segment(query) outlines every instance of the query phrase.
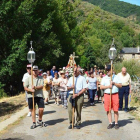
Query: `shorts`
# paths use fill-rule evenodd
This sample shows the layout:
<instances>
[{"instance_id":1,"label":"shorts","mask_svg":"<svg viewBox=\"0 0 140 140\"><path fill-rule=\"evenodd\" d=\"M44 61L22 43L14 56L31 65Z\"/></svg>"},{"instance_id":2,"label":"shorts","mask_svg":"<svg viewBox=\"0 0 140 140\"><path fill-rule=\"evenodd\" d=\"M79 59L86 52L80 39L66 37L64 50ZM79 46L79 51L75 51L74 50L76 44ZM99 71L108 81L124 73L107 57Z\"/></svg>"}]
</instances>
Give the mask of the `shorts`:
<instances>
[{"instance_id":1,"label":"shorts","mask_svg":"<svg viewBox=\"0 0 140 140\"><path fill-rule=\"evenodd\" d=\"M36 105L38 105L38 108L44 108L44 101L42 97L35 97L34 100L34 105L38 104ZM28 98L28 103L29 109L33 109L33 103L32 98Z\"/></svg>"},{"instance_id":2,"label":"shorts","mask_svg":"<svg viewBox=\"0 0 140 140\"><path fill-rule=\"evenodd\" d=\"M118 93L114 93L116 94L112 94L111 98L112 96L111 101L111 109L113 109L113 111L118 111L119 107L119 97ZM110 109L110 94L108 94L104 93L104 105L105 111L109 111Z\"/></svg>"},{"instance_id":3,"label":"shorts","mask_svg":"<svg viewBox=\"0 0 140 140\"><path fill-rule=\"evenodd\" d=\"M50 90L46 90L48 91L43 91L43 95L46 100L46 97L49 101Z\"/></svg>"}]
</instances>

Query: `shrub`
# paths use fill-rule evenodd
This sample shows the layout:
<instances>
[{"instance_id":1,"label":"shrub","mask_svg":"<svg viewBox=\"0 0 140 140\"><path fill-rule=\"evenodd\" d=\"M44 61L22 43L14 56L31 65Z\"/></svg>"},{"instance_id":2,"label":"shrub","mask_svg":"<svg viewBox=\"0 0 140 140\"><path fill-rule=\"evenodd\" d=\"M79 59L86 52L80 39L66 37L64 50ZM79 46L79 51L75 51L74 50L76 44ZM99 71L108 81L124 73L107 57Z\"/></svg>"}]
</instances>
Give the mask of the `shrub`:
<instances>
[{"instance_id":1,"label":"shrub","mask_svg":"<svg viewBox=\"0 0 140 140\"><path fill-rule=\"evenodd\" d=\"M5 94L3 87L5 85L0 82L0 98L8 96L7 95L6 92Z\"/></svg>"},{"instance_id":2,"label":"shrub","mask_svg":"<svg viewBox=\"0 0 140 140\"><path fill-rule=\"evenodd\" d=\"M128 61L118 62L113 65L114 71L117 73L121 72L122 67L126 67L127 71L130 75L130 76L134 75L138 75L136 76L140 77L140 71L139 73L140 67L140 65L138 61L136 60L130 60Z\"/></svg>"}]
</instances>

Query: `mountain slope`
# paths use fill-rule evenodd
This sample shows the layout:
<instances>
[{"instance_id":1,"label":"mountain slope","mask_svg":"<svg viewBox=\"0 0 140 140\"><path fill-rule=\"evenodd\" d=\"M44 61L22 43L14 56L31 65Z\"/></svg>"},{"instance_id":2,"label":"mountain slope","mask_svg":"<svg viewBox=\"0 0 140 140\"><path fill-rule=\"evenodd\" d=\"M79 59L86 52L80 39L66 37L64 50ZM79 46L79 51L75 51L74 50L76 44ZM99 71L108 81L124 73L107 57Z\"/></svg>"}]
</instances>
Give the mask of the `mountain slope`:
<instances>
[{"instance_id":1,"label":"mountain slope","mask_svg":"<svg viewBox=\"0 0 140 140\"><path fill-rule=\"evenodd\" d=\"M135 5L124 2L117 0L83 0L89 2L100 7L104 10L115 14L129 19L133 21L137 21L137 23L140 23L140 6Z\"/></svg>"},{"instance_id":2,"label":"mountain slope","mask_svg":"<svg viewBox=\"0 0 140 140\"><path fill-rule=\"evenodd\" d=\"M109 63L108 52L109 49L112 42L112 38L115 38L115 42L116 48L119 54L120 49L124 47L137 47L140 43L140 25L133 22L125 18L121 17L109 12L103 10L99 8L99 7L87 2L83 1L77 8L77 10L79 13L78 17L77 15L78 24L76 32L77 32L76 37L79 39L76 39L77 45L76 49L76 53L80 56L79 62L82 67L91 67L95 64L96 64L102 68L105 64ZM120 59L116 59L117 62Z\"/></svg>"}]
</instances>

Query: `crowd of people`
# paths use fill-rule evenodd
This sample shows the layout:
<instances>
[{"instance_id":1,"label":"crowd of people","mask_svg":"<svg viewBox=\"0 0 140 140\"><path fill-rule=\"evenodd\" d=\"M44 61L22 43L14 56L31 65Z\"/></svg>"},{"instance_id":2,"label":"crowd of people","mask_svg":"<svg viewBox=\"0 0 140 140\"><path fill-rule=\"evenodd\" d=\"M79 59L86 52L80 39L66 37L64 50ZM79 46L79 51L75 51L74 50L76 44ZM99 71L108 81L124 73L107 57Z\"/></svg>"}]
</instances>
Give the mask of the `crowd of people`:
<instances>
[{"instance_id":1,"label":"crowd of people","mask_svg":"<svg viewBox=\"0 0 140 140\"><path fill-rule=\"evenodd\" d=\"M96 102L100 102L99 101L101 97L101 103L103 104L108 117L109 123L108 129L111 129L113 127L112 120L112 116L110 112L110 89L112 89L111 108L114 112L115 120L115 129L119 129L118 120L118 110L123 110L123 97L125 94L125 107L124 109L127 113L128 109L128 96L131 91L131 80L130 75L126 72L126 68L123 67L121 72L116 75L114 71L111 82L111 67L109 64L105 70L107 71L98 69L96 65L88 71L86 71L79 66L74 69L74 85L73 80L68 74L65 67L61 68L57 71L54 65L51 70L42 71L44 70L40 69L39 71L38 66L33 66L33 86L31 80L31 65L27 65L26 70L27 68L27 73L25 73L22 80L23 84L26 94L26 100L28 103L29 108L29 112L27 116L32 116L33 125L31 127L33 130L36 126L36 121L32 113L33 106L32 95L33 92L35 96L35 102L38 106L39 110L38 116L35 116L39 118L37 122L39 124L43 123L42 122L43 110L45 106L49 104L50 98L55 100L54 104L59 105L61 104L66 109L68 108L70 126L67 128L72 129L72 111L73 105L72 100L74 100L74 106L77 112L76 124L75 125L77 129L80 129L81 119L81 113L84 101L84 95L87 95L89 101L91 106L94 106ZM75 90L75 94L73 96L73 89ZM95 97L97 97L97 101L95 102Z\"/></svg>"}]
</instances>

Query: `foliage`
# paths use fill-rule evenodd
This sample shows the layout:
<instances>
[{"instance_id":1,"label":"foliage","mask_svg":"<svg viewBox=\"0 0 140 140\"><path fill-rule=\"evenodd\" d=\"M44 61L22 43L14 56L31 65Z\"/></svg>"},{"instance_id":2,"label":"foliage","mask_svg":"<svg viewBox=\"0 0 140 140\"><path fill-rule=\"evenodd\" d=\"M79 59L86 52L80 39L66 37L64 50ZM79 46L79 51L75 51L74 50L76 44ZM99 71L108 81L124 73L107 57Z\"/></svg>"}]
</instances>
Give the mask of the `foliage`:
<instances>
[{"instance_id":1,"label":"foliage","mask_svg":"<svg viewBox=\"0 0 140 140\"><path fill-rule=\"evenodd\" d=\"M66 65L68 60L64 58L68 55L73 52L75 45L75 41L73 40L72 31L76 27L77 23L76 16L74 9L78 5L78 0L75 2L70 2L66 0L20 0L16 1L10 0L4 0L0 2L0 42L1 46L0 53L0 82L7 84L4 88L6 92L10 94L10 87L12 84L13 88L16 93L21 89L22 85L21 79L23 75L26 71L25 67L28 63L26 59L26 56L30 46L29 41L33 40L33 47L36 54L36 59L35 64L44 69L47 67L50 69L52 65L56 65L58 67ZM59 58L59 63L57 62Z\"/></svg>"},{"instance_id":2,"label":"foliage","mask_svg":"<svg viewBox=\"0 0 140 140\"><path fill-rule=\"evenodd\" d=\"M138 98L136 96L135 98L135 103L139 102L138 101Z\"/></svg>"},{"instance_id":3,"label":"foliage","mask_svg":"<svg viewBox=\"0 0 140 140\"><path fill-rule=\"evenodd\" d=\"M83 1L87 1L95 5L99 6L106 11L110 12L115 14L126 18L129 17L129 19L133 20L134 21L135 21L140 24L140 6L135 5L127 3L122 1L116 0L85 0Z\"/></svg>"},{"instance_id":4,"label":"foliage","mask_svg":"<svg viewBox=\"0 0 140 140\"><path fill-rule=\"evenodd\" d=\"M3 85L0 81L0 98L6 97L7 95L4 91L3 86L4 88L4 83Z\"/></svg>"},{"instance_id":5,"label":"foliage","mask_svg":"<svg viewBox=\"0 0 140 140\"><path fill-rule=\"evenodd\" d=\"M78 66L78 64L84 68L89 68L96 64L97 65L103 68L105 64L109 63L108 51L112 42L112 38L115 38L115 45L119 54L120 49L124 47L137 47L140 43L140 26L132 22L128 23L125 19L117 16L111 13L109 13L87 2L80 2L80 0L74 0L76 1L68 0L20 0L16 1L10 0L4 0L0 2L0 42L1 46L0 53L0 78L1 84L6 84L0 89L4 88L5 93L16 95L22 88L22 84L21 80L23 75L26 71L25 67L28 63L26 57L30 47L30 41L33 40L33 47L36 54L36 60L34 64L45 70L47 69L51 69L52 65L56 65L57 68L67 65L69 55L70 55L74 50L79 57L76 61ZM119 59L116 59L115 62L119 62Z\"/></svg>"},{"instance_id":6,"label":"foliage","mask_svg":"<svg viewBox=\"0 0 140 140\"><path fill-rule=\"evenodd\" d=\"M138 61L136 60L130 60L128 61L118 62L113 65L114 71L117 73L121 72L122 67L126 67L127 71L131 76L134 75L140 76L139 69L140 69L140 65Z\"/></svg>"},{"instance_id":7,"label":"foliage","mask_svg":"<svg viewBox=\"0 0 140 140\"><path fill-rule=\"evenodd\" d=\"M76 35L76 44L77 42L76 52L80 57L78 62L82 67L86 68L93 67L94 64L104 69L104 65L109 63L108 52L109 49L112 43L112 38L116 39L115 40L115 44L118 54L122 48L125 47L137 47L139 44L139 38L140 34L136 32L132 26L127 24L127 22L123 19L110 13L104 11L98 7L91 4L87 2L82 2L77 9L81 12L79 13L78 18L78 25L74 33L74 38ZM118 62L119 60L120 59L116 58L115 62Z\"/></svg>"}]
</instances>

